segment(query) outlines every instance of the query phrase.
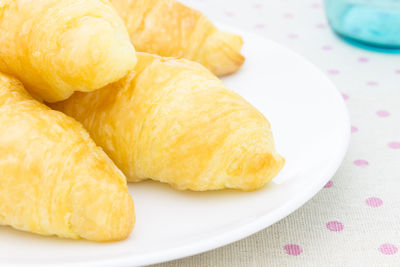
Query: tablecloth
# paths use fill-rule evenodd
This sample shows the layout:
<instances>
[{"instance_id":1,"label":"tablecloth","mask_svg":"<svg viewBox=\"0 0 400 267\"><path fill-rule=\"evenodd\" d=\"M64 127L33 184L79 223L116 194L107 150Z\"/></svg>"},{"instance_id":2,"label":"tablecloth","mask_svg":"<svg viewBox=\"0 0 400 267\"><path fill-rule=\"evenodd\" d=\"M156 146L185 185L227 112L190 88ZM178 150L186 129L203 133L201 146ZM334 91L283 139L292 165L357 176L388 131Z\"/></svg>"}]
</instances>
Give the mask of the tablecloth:
<instances>
[{"instance_id":1,"label":"tablecloth","mask_svg":"<svg viewBox=\"0 0 400 267\"><path fill-rule=\"evenodd\" d=\"M336 174L314 198L288 217L260 232L245 239L215 250L191 257L158 265L163 267L182 266L307 266L380 266L400 266L400 59L399 55L377 53L359 49L343 42L330 31L324 12L322 0L185 0L184 3L200 10L213 20L244 30L250 31L275 41L306 57L329 76L343 95L352 120L352 137L349 150L342 165Z\"/></svg>"}]
</instances>

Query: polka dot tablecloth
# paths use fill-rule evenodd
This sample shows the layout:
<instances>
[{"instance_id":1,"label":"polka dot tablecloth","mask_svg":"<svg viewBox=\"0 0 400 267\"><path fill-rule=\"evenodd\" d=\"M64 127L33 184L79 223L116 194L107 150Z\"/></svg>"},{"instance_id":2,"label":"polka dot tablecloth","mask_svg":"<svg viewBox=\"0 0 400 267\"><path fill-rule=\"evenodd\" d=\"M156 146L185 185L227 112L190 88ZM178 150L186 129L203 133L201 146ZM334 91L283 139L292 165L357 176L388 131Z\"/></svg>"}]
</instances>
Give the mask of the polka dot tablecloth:
<instances>
[{"instance_id":1,"label":"polka dot tablecloth","mask_svg":"<svg viewBox=\"0 0 400 267\"><path fill-rule=\"evenodd\" d=\"M322 1L313 0L186 0L183 2L202 11L211 19L240 29L254 32L292 49L306 57L328 75L342 93L350 113L352 124L352 138L346 158L336 174L315 197L301 208L286 218L264 230L243 240L215 250L191 257L159 265L167 267L178 266L297 266L363 266L396 267L400 266L400 61L400 55L381 54L358 49L339 40L331 31L326 20Z\"/></svg>"}]
</instances>

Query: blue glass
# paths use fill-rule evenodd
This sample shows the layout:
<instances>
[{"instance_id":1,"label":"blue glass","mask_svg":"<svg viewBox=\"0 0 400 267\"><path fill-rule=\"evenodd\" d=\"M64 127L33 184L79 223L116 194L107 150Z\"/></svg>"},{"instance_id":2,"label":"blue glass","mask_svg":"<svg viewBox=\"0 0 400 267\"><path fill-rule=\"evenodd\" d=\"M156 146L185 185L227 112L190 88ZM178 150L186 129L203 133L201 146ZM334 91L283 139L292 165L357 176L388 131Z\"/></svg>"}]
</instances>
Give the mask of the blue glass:
<instances>
[{"instance_id":1,"label":"blue glass","mask_svg":"<svg viewBox=\"0 0 400 267\"><path fill-rule=\"evenodd\" d=\"M325 8L329 23L335 32L353 44L359 43L359 46L375 46L379 52L379 48L400 50L400 0L325 0Z\"/></svg>"}]
</instances>

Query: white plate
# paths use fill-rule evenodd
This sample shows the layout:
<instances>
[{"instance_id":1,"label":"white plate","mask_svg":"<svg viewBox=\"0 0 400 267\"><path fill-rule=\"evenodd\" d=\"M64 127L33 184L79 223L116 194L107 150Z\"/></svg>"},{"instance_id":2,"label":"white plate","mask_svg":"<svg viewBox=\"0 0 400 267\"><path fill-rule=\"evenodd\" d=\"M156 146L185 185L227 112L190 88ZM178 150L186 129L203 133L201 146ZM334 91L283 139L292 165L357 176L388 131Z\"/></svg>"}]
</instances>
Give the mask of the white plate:
<instances>
[{"instance_id":1,"label":"white plate","mask_svg":"<svg viewBox=\"0 0 400 267\"><path fill-rule=\"evenodd\" d=\"M350 130L348 114L341 96L328 79L315 67L298 55L270 41L248 33L241 33L246 43L243 52L246 57L246 62L240 72L224 79L227 85L242 95L264 113L271 122L278 150L286 159L285 167L276 179L261 190L249 193L229 191L198 193L176 191L168 186L152 182L145 182L129 186L134 199L137 218L137 223L129 239L122 242L101 244L84 241L63 240L53 237L44 237L16 231L8 227L0 227L0 265L13 264L38 265L48 263L69 265L78 263L85 266L94 265L130 266L157 263L196 254L219 247L246 237L265 228L283 218L298 208L318 192L333 175L343 159L348 143Z\"/></svg>"}]
</instances>

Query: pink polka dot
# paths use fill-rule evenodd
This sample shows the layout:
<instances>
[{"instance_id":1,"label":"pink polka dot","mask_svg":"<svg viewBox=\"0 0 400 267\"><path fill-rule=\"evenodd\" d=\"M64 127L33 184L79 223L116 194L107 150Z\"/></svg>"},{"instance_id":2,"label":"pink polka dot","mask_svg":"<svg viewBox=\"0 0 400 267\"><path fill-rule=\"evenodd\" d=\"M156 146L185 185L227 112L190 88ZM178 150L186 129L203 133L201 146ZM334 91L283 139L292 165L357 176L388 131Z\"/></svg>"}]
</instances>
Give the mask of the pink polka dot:
<instances>
[{"instance_id":1,"label":"pink polka dot","mask_svg":"<svg viewBox=\"0 0 400 267\"><path fill-rule=\"evenodd\" d=\"M358 60L359 62L364 63L368 62L370 60L368 58L364 57L359 57Z\"/></svg>"},{"instance_id":2,"label":"pink polka dot","mask_svg":"<svg viewBox=\"0 0 400 267\"><path fill-rule=\"evenodd\" d=\"M346 94L342 93L342 96L344 100L348 100L349 98L350 97Z\"/></svg>"},{"instance_id":3,"label":"pink polka dot","mask_svg":"<svg viewBox=\"0 0 400 267\"><path fill-rule=\"evenodd\" d=\"M299 245L295 244L288 244L284 246L284 248L287 254L290 255L296 256L300 255L303 251L301 247Z\"/></svg>"},{"instance_id":4,"label":"pink polka dot","mask_svg":"<svg viewBox=\"0 0 400 267\"><path fill-rule=\"evenodd\" d=\"M386 243L387 244L383 244L379 247L379 251L384 254L386 255L390 255L395 254L398 252L398 248L395 245Z\"/></svg>"},{"instance_id":5,"label":"pink polka dot","mask_svg":"<svg viewBox=\"0 0 400 267\"><path fill-rule=\"evenodd\" d=\"M344 225L341 222L337 221L331 221L327 223L326 226L328 230L336 232L341 231L344 229Z\"/></svg>"},{"instance_id":6,"label":"pink polka dot","mask_svg":"<svg viewBox=\"0 0 400 267\"><path fill-rule=\"evenodd\" d=\"M321 49L328 51L328 50L332 50L333 49L332 46L326 45L325 45L321 47L323 48Z\"/></svg>"},{"instance_id":7,"label":"pink polka dot","mask_svg":"<svg viewBox=\"0 0 400 267\"><path fill-rule=\"evenodd\" d=\"M253 8L258 9L262 8L264 6L260 3L257 3L253 5Z\"/></svg>"},{"instance_id":8,"label":"pink polka dot","mask_svg":"<svg viewBox=\"0 0 400 267\"><path fill-rule=\"evenodd\" d=\"M229 17L234 17L234 13L229 11L228 11L224 13L226 14L225 15Z\"/></svg>"},{"instance_id":9,"label":"pink polka dot","mask_svg":"<svg viewBox=\"0 0 400 267\"><path fill-rule=\"evenodd\" d=\"M351 132L354 133L358 132L358 128L354 126L351 126Z\"/></svg>"},{"instance_id":10,"label":"pink polka dot","mask_svg":"<svg viewBox=\"0 0 400 267\"><path fill-rule=\"evenodd\" d=\"M315 25L318 29L325 29L326 28L326 24L322 23L319 23Z\"/></svg>"},{"instance_id":11,"label":"pink polka dot","mask_svg":"<svg viewBox=\"0 0 400 267\"><path fill-rule=\"evenodd\" d=\"M377 86L380 84L378 82L374 81L368 81L367 84L369 86Z\"/></svg>"},{"instance_id":12,"label":"pink polka dot","mask_svg":"<svg viewBox=\"0 0 400 267\"><path fill-rule=\"evenodd\" d=\"M395 71L396 74L400 74L400 69L399 69Z\"/></svg>"},{"instance_id":13,"label":"pink polka dot","mask_svg":"<svg viewBox=\"0 0 400 267\"><path fill-rule=\"evenodd\" d=\"M291 13L286 13L282 16L285 16L283 17L287 19L291 19L295 16Z\"/></svg>"},{"instance_id":14,"label":"pink polka dot","mask_svg":"<svg viewBox=\"0 0 400 267\"><path fill-rule=\"evenodd\" d=\"M388 111L384 110L379 110L375 113L380 117L386 117L390 116L390 113Z\"/></svg>"},{"instance_id":15,"label":"pink polka dot","mask_svg":"<svg viewBox=\"0 0 400 267\"><path fill-rule=\"evenodd\" d=\"M293 39L298 39L299 36L296 34L290 34L289 33L288 38Z\"/></svg>"},{"instance_id":16,"label":"pink polka dot","mask_svg":"<svg viewBox=\"0 0 400 267\"><path fill-rule=\"evenodd\" d=\"M378 207L382 205L383 203L383 202L380 198L374 197L370 197L365 200L366 204L371 207Z\"/></svg>"},{"instance_id":17,"label":"pink polka dot","mask_svg":"<svg viewBox=\"0 0 400 267\"><path fill-rule=\"evenodd\" d=\"M333 186L333 182L332 181L328 181L325 185L324 188L329 188Z\"/></svg>"},{"instance_id":18,"label":"pink polka dot","mask_svg":"<svg viewBox=\"0 0 400 267\"><path fill-rule=\"evenodd\" d=\"M333 69L331 69L327 71L328 73L332 75L336 75L340 73L340 71Z\"/></svg>"},{"instance_id":19,"label":"pink polka dot","mask_svg":"<svg viewBox=\"0 0 400 267\"><path fill-rule=\"evenodd\" d=\"M256 24L254 27L257 29L264 29L265 27L265 25L263 24Z\"/></svg>"},{"instance_id":20,"label":"pink polka dot","mask_svg":"<svg viewBox=\"0 0 400 267\"><path fill-rule=\"evenodd\" d=\"M322 7L320 3L314 3L310 5L312 6L310 7L318 9Z\"/></svg>"},{"instance_id":21,"label":"pink polka dot","mask_svg":"<svg viewBox=\"0 0 400 267\"><path fill-rule=\"evenodd\" d=\"M400 149L400 142L393 141L393 142L388 143L388 147L392 148L393 149Z\"/></svg>"},{"instance_id":22,"label":"pink polka dot","mask_svg":"<svg viewBox=\"0 0 400 267\"><path fill-rule=\"evenodd\" d=\"M354 163L354 165L361 167L367 167L369 164L369 162L365 160L359 159L360 160L356 160L352 163Z\"/></svg>"}]
</instances>

